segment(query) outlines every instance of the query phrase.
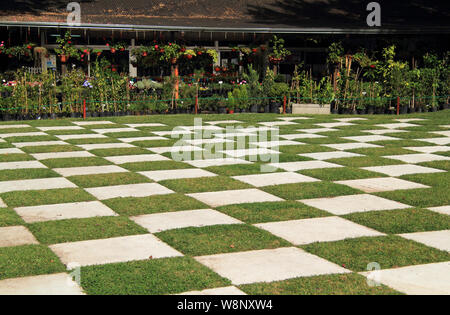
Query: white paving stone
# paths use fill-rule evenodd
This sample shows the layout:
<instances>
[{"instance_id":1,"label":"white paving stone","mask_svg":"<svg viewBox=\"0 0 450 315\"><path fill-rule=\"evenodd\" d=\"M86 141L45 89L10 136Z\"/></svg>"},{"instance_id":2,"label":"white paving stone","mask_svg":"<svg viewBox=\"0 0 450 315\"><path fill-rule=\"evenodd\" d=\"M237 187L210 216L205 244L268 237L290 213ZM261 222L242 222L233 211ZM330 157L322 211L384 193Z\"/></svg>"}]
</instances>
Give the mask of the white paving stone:
<instances>
[{"instance_id":1,"label":"white paving stone","mask_svg":"<svg viewBox=\"0 0 450 315\"><path fill-rule=\"evenodd\" d=\"M354 117L356 118L347 118L335 119L336 121L345 122L360 121L364 121L368 119L364 118Z\"/></svg>"},{"instance_id":2,"label":"white paving stone","mask_svg":"<svg viewBox=\"0 0 450 315\"><path fill-rule=\"evenodd\" d=\"M223 277L230 279L233 284L238 285L261 282L269 282L285 280L300 277L305 277L328 274L334 274L349 273L349 271L337 265L311 254L305 252L298 248L291 247L289 248L283 248L243 252L197 257L195 259L213 270Z\"/></svg>"},{"instance_id":3,"label":"white paving stone","mask_svg":"<svg viewBox=\"0 0 450 315\"><path fill-rule=\"evenodd\" d=\"M188 194L188 196L192 197L214 208L216 207L234 204L262 202L283 201L283 199L259 190L257 189L246 189L242 190L231 190L216 192L196 193L192 194Z\"/></svg>"},{"instance_id":4,"label":"white paving stone","mask_svg":"<svg viewBox=\"0 0 450 315\"><path fill-rule=\"evenodd\" d=\"M8 247L25 245L32 244L40 244L33 235L26 227L22 226L12 226L8 227L0 227L0 247Z\"/></svg>"},{"instance_id":5,"label":"white paving stone","mask_svg":"<svg viewBox=\"0 0 450 315\"><path fill-rule=\"evenodd\" d=\"M13 143L14 146L19 148L35 146L44 146L63 145L67 145L68 143L61 141L55 140L57 141L45 141L33 142L29 142Z\"/></svg>"},{"instance_id":6,"label":"white paving stone","mask_svg":"<svg viewBox=\"0 0 450 315\"><path fill-rule=\"evenodd\" d=\"M446 171L416 165L406 164L400 165L391 165L385 166L367 167L361 168L365 170L381 173L389 176L396 177L413 174L432 173L438 173Z\"/></svg>"},{"instance_id":7,"label":"white paving stone","mask_svg":"<svg viewBox=\"0 0 450 315\"><path fill-rule=\"evenodd\" d=\"M173 146L171 147L155 147L147 148L148 150L159 154L168 153L175 153L194 152L203 151L204 149L194 146Z\"/></svg>"},{"instance_id":8,"label":"white paving stone","mask_svg":"<svg viewBox=\"0 0 450 315\"><path fill-rule=\"evenodd\" d=\"M248 148L250 149L246 149L228 150L220 151L217 153L223 153L229 156L236 158L241 158L247 156L252 156L269 155L280 154L280 152L275 150L273 150L266 148Z\"/></svg>"},{"instance_id":9,"label":"white paving stone","mask_svg":"<svg viewBox=\"0 0 450 315\"><path fill-rule=\"evenodd\" d=\"M69 274L65 273L59 273L57 274L43 275L11 279L1 280L0 283L0 295L78 295L84 295L82 290Z\"/></svg>"},{"instance_id":10,"label":"white paving stone","mask_svg":"<svg viewBox=\"0 0 450 315\"><path fill-rule=\"evenodd\" d=\"M106 143L102 144L92 144L78 145L78 147L88 151L92 150L101 149L105 149L124 148L131 148L136 147L130 144L124 143Z\"/></svg>"},{"instance_id":11,"label":"white paving stone","mask_svg":"<svg viewBox=\"0 0 450 315\"><path fill-rule=\"evenodd\" d=\"M227 133L218 133L214 135L215 137L220 138L227 138L236 139L243 138L255 137L256 140L257 135L252 133L234 132L229 132Z\"/></svg>"},{"instance_id":12,"label":"white paving stone","mask_svg":"<svg viewBox=\"0 0 450 315\"><path fill-rule=\"evenodd\" d=\"M427 119L414 118L411 118L407 119L397 119L395 120L403 123L406 123L414 121L424 121Z\"/></svg>"},{"instance_id":13,"label":"white paving stone","mask_svg":"<svg viewBox=\"0 0 450 315\"><path fill-rule=\"evenodd\" d=\"M135 124L124 124L127 126L131 128L148 127L163 127L167 125L160 123L137 123Z\"/></svg>"},{"instance_id":14,"label":"white paving stone","mask_svg":"<svg viewBox=\"0 0 450 315\"><path fill-rule=\"evenodd\" d=\"M32 169L43 168L47 168L47 167L38 161L19 161L17 162L4 162L0 163L0 170L4 170L23 169Z\"/></svg>"},{"instance_id":15,"label":"white paving stone","mask_svg":"<svg viewBox=\"0 0 450 315\"><path fill-rule=\"evenodd\" d=\"M309 139L322 138L326 138L326 136L319 135L315 134L290 134L286 135L280 135L280 138L287 139L287 140L304 139Z\"/></svg>"},{"instance_id":16,"label":"white paving stone","mask_svg":"<svg viewBox=\"0 0 450 315\"><path fill-rule=\"evenodd\" d=\"M258 127L249 127L236 129L235 131L241 133L254 133L270 131L275 131L279 129L271 127L265 126L260 126Z\"/></svg>"},{"instance_id":17,"label":"white paving stone","mask_svg":"<svg viewBox=\"0 0 450 315\"><path fill-rule=\"evenodd\" d=\"M237 124L242 123L242 121L234 120L222 120L218 121L212 121L204 122L211 125L224 124Z\"/></svg>"},{"instance_id":18,"label":"white paving stone","mask_svg":"<svg viewBox=\"0 0 450 315\"><path fill-rule=\"evenodd\" d=\"M450 137L450 130L448 131L443 131L431 132L438 135L442 135L446 137Z\"/></svg>"},{"instance_id":19,"label":"white paving stone","mask_svg":"<svg viewBox=\"0 0 450 315\"><path fill-rule=\"evenodd\" d=\"M141 141L149 141L164 140L168 140L167 138L159 136L150 136L148 137L140 137L124 138L120 138L119 140L126 143L129 143Z\"/></svg>"},{"instance_id":20,"label":"white paving stone","mask_svg":"<svg viewBox=\"0 0 450 315\"><path fill-rule=\"evenodd\" d=\"M213 177L218 175L202 169L193 168L195 169L183 169L169 170L151 171L141 172L139 173L155 181L169 180L176 179L196 178L207 177Z\"/></svg>"},{"instance_id":21,"label":"white paving stone","mask_svg":"<svg viewBox=\"0 0 450 315\"><path fill-rule=\"evenodd\" d=\"M260 224L256 224L254 225L290 242L295 245L303 245L318 242L329 242L338 241L351 238L383 236L384 234L366 227L349 221L339 217L327 217L323 218L318 218Z\"/></svg>"},{"instance_id":22,"label":"white paving stone","mask_svg":"<svg viewBox=\"0 0 450 315\"><path fill-rule=\"evenodd\" d=\"M311 129L300 129L296 130L299 132L308 133L316 134L314 133L332 132L335 131L339 131L338 129L326 128L315 128Z\"/></svg>"},{"instance_id":23,"label":"white paving stone","mask_svg":"<svg viewBox=\"0 0 450 315\"><path fill-rule=\"evenodd\" d=\"M296 125L298 124L293 122L287 121L275 121L273 122L260 122L259 124L264 126L271 127L279 126L290 125Z\"/></svg>"},{"instance_id":24,"label":"white paving stone","mask_svg":"<svg viewBox=\"0 0 450 315\"><path fill-rule=\"evenodd\" d=\"M73 123L79 126L83 126L98 125L108 125L115 124L114 122L108 121L75 121Z\"/></svg>"},{"instance_id":25,"label":"white paving stone","mask_svg":"<svg viewBox=\"0 0 450 315\"><path fill-rule=\"evenodd\" d=\"M90 202L84 202L61 204L26 207L20 207L14 209L22 218L26 223L31 223L49 221L62 220L80 218L85 218L109 216L117 216L117 214L101 202L97 201Z\"/></svg>"},{"instance_id":26,"label":"white paving stone","mask_svg":"<svg viewBox=\"0 0 450 315\"><path fill-rule=\"evenodd\" d=\"M415 241L440 250L450 252L450 230L444 230L442 231L420 232L416 233L400 234L404 238Z\"/></svg>"},{"instance_id":27,"label":"white paving stone","mask_svg":"<svg viewBox=\"0 0 450 315\"><path fill-rule=\"evenodd\" d=\"M197 145L211 144L224 143L229 143L234 142L233 140L221 138L213 138L211 139L199 139L185 140L183 141L187 144L196 146Z\"/></svg>"},{"instance_id":28,"label":"white paving stone","mask_svg":"<svg viewBox=\"0 0 450 315\"><path fill-rule=\"evenodd\" d=\"M376 126L389 129L405 128L410 127L417 127L419 126L415 124L405 123L400 122L400 123L385 124L381 124L377 125Z\"/></svg>"},{"instance_id":29,"label":"white paving stone","mask_svg":"<svg viewBox=\"0 0 450 315\"><path fill-rule=\"evenodd\" d=\"M400 155L384 156L385 158L399 160L408 163L414 164L418 163L435 161L446 160L450 160L450 158L445 156L430 154L408 154L404 155Z\"/></svg>"},{"instance_id":30,"label":"white paving stone","mask_svg":"<svg viewBox=\"0 0 450 315\"><path fill-rule=\"evenodd\" d=\"M61 152L43 153L31 154L35 159L40 160L52 159L67 158L75 158L90 157L94 157L94 155L89 152L85 151L74 151L70 152Z\"/></svg>"},{"instance_id":31,"label":"white paving stone","mask_svg":"<svg viewBox=\"0 0 450 315\"><path fill-rule=\"evenodd\" d=\"M344 151L346 150L350 150L364 148L381 148L382 146L366 143L343 143L339 144L329 144L323 145L323 146L338 150Z\"/></svg>"},{"instance_id":32,"label":"white paving stone","mask_svg":"<svg viewBox=\"0 0 450 315\"><path fill-rule=\"evenodd\" d=\"M139 162L165 161L170 160L170 159L164 156L157 154L143 154L139 155L131 155L121 156L105 157L105 159L113 163L118 164L132 163Z\"/></svg>"},{"instance_id":33,"label":"white paving stone","mask_svg":"<svg viewBox=\"0 0 450 315\"><path fill-rule=\"evenodd\" d=\"M404 133L409 131L394 129L381 129L379 130L365 130L360 132L362 132L371 133L369 134L378 135L390 134L397 133Z\"/></svg>"},{"instance_id":34,"label":"white paving stone","mask_svg":"<svg viewBox=\"0 0 450 315\"><path fill-rule=\"evenodd\" d=\"M0 138L21 137L38 136L47 136L47 134L43 132L27 132L25 133L14 133L0 134Z\"/></svg>"},{"instance_id":35,"label":"white paving stone","mask_svg":"<svg viewBox=\"0 0 450 315\"><path fill-rule=\"evenodd\" d=\"M363 191L369 193L370 193L399 190L416 189L427 188L431 187L420 184L396 178L389 177L385 178L377 178L363 179L342 181L338 181L335 183L349 186Z\"/></svg>"},{"instance_id":36,"label":"white paving stone","mask_svg":"<svg viewBox=\"0 0 450 315\"><path fill-rule=\"evenodd\" d=\"M442 138L434 138L418 139L415 140L419 141L432 143L438 145L446 145L450 144L450 137L444 137Z\"/></svg>"},{"instance_id":37,"label":"white paving stone","mask_svg":"<svg viewBox=\"0 0 450 315\"><path fill-rule=\"evenodd\" d=\"M24 124L21 124L17 125L0 125L0 129L14 129L27 128L32 126L25 124Z\"/></svg>"},{"instance_id":38,"label":"white paving stone","mask_svg":"<svg viewBox=\"0 0 450 315\"><path fill-rule=\"evenodd\" d=\"M227 296L246 295L246 293L245 293L234 286L228 286L230 287L225 287L209 289L204 290L200 291L192 291L179 294L180 295L196 295L194 296L200 295L204 295L208 296L209 295L222 296L220 295Z\"/></svg>"},{"instance_id":39,"label":"white paving stone","mask_svg":"<svg viewBox=\"0 0 450 315\"><path fill-rule=\"evenodd\" d=\"M359 136L349 137L345 137L343 138L349 140L353 141L362 142L364 143L369 142L384 141L403 140L401 139L387 136L379 135L371 135L369 136Z\"/></svg>"},{"instance_id":40,"label":"white paving stone","mask_svg":"<svg viewBox=\"0 0 450 315\"><path fill-rule=\"evenodd\" d=\"M245 159L229 158L219 158L217 159L211 159L199 160L185 161L185 163L189 164L195 167L201 168L205 168L213 166L237 165L240 164L252 164L252 162L244 160Z\"/></svg>"},{"instance_id":41,"label":"white paving stone","mask_svg":"<svg viewBox=\"0 0 450 315\"><path fill-rule=\"evenodd\" d=\"M213 131L224 130L224 128L218 126L210 125L204 126L206 125L198 125L194 126L180 126L176 128L181 129L192 131L196 131L203 130Z\"/></svg>"},{"instance_id":42,"label":"white paving stone","mask_svg":"<svg viewBox=\"0 0 450 315\"><path fill-rule=\"evenodd\" d=\"M38 127L36 128L42 131L59 131L76 130L81 130L85 129L79 126L51 126L49 127Z\"/></svg>"},{"instance_id":43,"label":"white paving stone","mask_svg":"<svg viewBox=\"0 0 450 315\"><path fill-rule=\"evenodd\" d=\"M250 144L255 145L264 148L269 148L283 146L299 145L303 145L303 143L294 141L286 140L279 140L277 141L256 142Z\"/></svg>"},{"instance_id":44,"label":"white paving stone","mask_svg":"<svg viewBox=\"0 0 450 315\"><path fill-rule=\"evenodd\" d=\"M105 129L93 129L92 131L96 132L100 134L118 133L125 132L133 132L140 131L134 128L107 128Z\"/></svg>"},{"instance_id":45,"label":"white paving stone","mask_svg":"<svg viewBox=\"0 0 450 315\"><path fill-rule=\"evenodd\" d=\"M192 132L188 130L174 130L170 131L152 131L152 133L157 135L160 136L176 136L181 135L192 134Z\"/></svg>"},{"instance_id":46,"label":"white paving stone","mask_svg":"<svg viewBox=\"0 0 450 315\"><path fill-rule=\"evenodd\" d=\"M49 246L61 260L65 265L76 263L82 266L115 263L139 260L147 260L151 257L154 259L168 257L182 256L183 255L151 234L145 234L143 235L129 236L98 240L83 241L79 242L59 244Z\"/></svg>"},{"instance_id":47,"label":"white paving stone","mask_svg":"<svg viewBox=\"0 0 450 315\"><path fill-rule=\"evenodd\" d=\"M280 118L276 118L278 119L286 121L304 120L309 120L313 118L305 117L278 117Z\"/></svg>"},{"instance_id":48,"label":"white paving stone","mask_svg":"<svg viewBox=\"0 0 450 315\"><path fill-rule=\"evenodd\" d=\"M442 207L437 207L429 208L429 210L439 213L443 214L450 215L450 206L440 206Z\"/></svg>"},{"instance_id":49,"label":"white paving stone","mask_svg":"<svg viewBox=\"0 0 450 315\"><path fill-rule=\"evenodd\" d=\"M352 126L356 125L351 123L345 122L337 122L335 123L323 123L317 124L315 125L320 126L324 128L329 128L342 127L348 126Z\"/></svg>"},{"instance_id":50,"label":"white paving stone","mask_svg":"<svg viewBox=\"0 0 450 315\"><path fill-rule=\"evenodd\" d=\"M106 136L98 134L75 134L73 135L59 135L55 136L62 140L66 140L83 139L102 139L107 138Z\"/></svg>"},{"instance_id":51,"label":"white paving stone","mask_svg":"<svg viewBox=\"0 0 450 315\"><path fill-rule=\"evenodd\" d=\"M160 213L138 216L130 218L136 223L145 228L151 233L155 233L167 230L191 227L200 227L216 225L235 224L242 224L242 222L215 210L207 209L199 209L201 210L183 211L164 213Z\"/></svg>"},{"instance_id":52,"label":"white paving stone","mask_svg":"<svg viewBox=\"0 0 450 315\"><path fill-rule=\"evenodd\" d=\"M107 165L105 166L95 166L79 167L65 168L61 168L53 169L54 171L63 176L66 177L74 176L89 175L103 174L116 173L128 172L129 171L118 166L112 165Z\"/></svg>"},{"instance_id":53,"label":"white paving stone","mask_svg":"<svg viewBox=\"0 0 450 315\"><path fill-rule=\"evenodd\" d=\"M6 148L4 149L0 149L0 154L22 154L25 153L21 150L17 148Z\"/></svg>"},{"instance_id":54,"label":"white paving stone","mask_svg":"<svg viewBox=\"0 0 450 315\"><path fill-rule=\"evenodd\" d=\"M336 151L338 152L321 152L315 153L301 154L298 155L311 158L318 160L322 160L320 161L326 160L340 158L344 158L359 157L364 155L359 154L341 151Z\"/></svg>"},{"instance_id":55,"label":"white paving stone","mask_svg":"<svg viewBox=\"0 0 450 315\"><path fill-rule=\"evenodd\" d=\"M256 187L261 187L275 185L288 184L310 182L315 182L320 180L293 172L284 172L282 173L276 173L260 174L240 176L231 177L237 180L247 183Z\"/></svg>"},{"instance_id":56,"label":"white paving stone","mask_svg":"<svg viewBox=\"0 0 450 315\"><path fill-rule=\"evenodd\" d=\"M75 188L77 188L77 186L65 178L59 177L61 178L55 178L33 179L25 180L21 180L0 182L0 193L15 191L40 190L45 189Z\"/></svg>"},{"instance_id":57,"label":"white paving stone","mask_svg":"<svg viewBox=\"0 0 450 315\"><path fill-rule=\"evenodd\" d=\"M340 168L344 166L322 161L298 161L300 162L295 162L275 163L271 163L270 166L271 166L285 170L289 172L294 172L302 170L316 169L327 168Z\"/></svg>"},{"instance_id":58,"label":"white paving stone","mask_svg":"<svg viewBox=\"0 0 450 315\"><path fill-rule=\"evenodd\" d=\"M379 270L372 272L367 272L361 273L374 282L381 283L403 293L411 295L450 295L450 262L439 263L411 266L393 269Z\"/></svg>"},{"instance_id":59,"label":"white paving stone","mask_svg":"<svg viewBox=\"0 0 450 315\"><path fill-rule=\"evenodd\" d=\"M425 153L447 152L450 151L450 146L425 146L421 147L405 147L404 149L420 152Z\"/></svg>"},{"instance_id":60,"label":"white paving stone","mask_svg":"<svg viewBox=\"0 0 450 315\"><path fill-rule=\"evenodd\" d=\"M88 192L96 197L97 199L102 200L117 198L136 197L145 197L155 195L160 195L169 194L173 193L173 191L163 186L156 183L145 183L139 184L124 185L103 187L91 188L84 189Z\"/></svg>"},{"instance_id":61,"label":"white paving stone","mask_svg":"<svg viewBox=\"0 0 450 315\"><path fill-rule=\"evenodd\" d=\"M393 210L410 208L410 206L394 201L389 200L379 197L367 194L363 194L361 195L356 195L342 196L330 198L323 198L315 199L301 200L299 201L305 204L337 215L343 215L358 212L362 212L386 210Z\"/></svg>"}]
</instances>

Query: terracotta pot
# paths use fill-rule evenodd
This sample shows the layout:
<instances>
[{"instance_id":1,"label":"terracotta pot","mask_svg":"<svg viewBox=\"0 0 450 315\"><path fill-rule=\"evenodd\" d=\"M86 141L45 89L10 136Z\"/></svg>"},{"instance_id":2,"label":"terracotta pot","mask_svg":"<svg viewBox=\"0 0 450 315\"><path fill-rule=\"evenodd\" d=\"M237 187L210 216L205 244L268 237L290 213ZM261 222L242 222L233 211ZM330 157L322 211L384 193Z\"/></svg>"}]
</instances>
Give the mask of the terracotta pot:
<instances>
[{"instance_id":1,"label":"terracotta pot","mask_svg":"<svg viewBox=\"0 0 450 315\"><path fill-rule=\"evenodd\" d=\"M190 61L193 57L192 55L187 55L187 57Z\"/></svg>"},{"instance_id":2,"label":"terracotta pot","mask_svg":"<svg viewBox=\"0 0 450 315\"><path fill-rule=\"evenodd\" d=\"M176 64L177 62L177 58L172 58L171 61L172 64Z\"/></svg>"},{"instance_id":3,"label":"terracotta pot","mask_svg":"<svg viewBox=\"0 0 450 315\"><path fill-rule=\"evenodd\" d=\"M111 48L110 50L112 54L115 54L116 50L115 48Z\"/></svg>"},{"instance_id":4,"label":"terracotta pot","mask_svg":"<svg viewBox=\"0 0 450 315\"><path fill-rule=\"evenodd\" d=\"M229 114L234 114L234 110L229 110Z\"/></svg>"},{"instance_id":5,"label":"terracotta pot","mask_svg":"<svg viewBox=\"0 0 450 315\"><path fill-rule=\"evenodd\" d=\"M62 63L66 63L68 58L68 56L64 55L60 55L60 58Z\"/></svg>"},{"instance_id":6,"label":"terracotta pot","mask_svg":"<svg viewBox=\"0 0 450 315\"><path fill-rule=\"evenodd\" d=\"M219 67L215 67L215 71L218 72L222 71L221 70L221 68Z\"/></svg>"},{"instance_id":7,"label":"terracotta pot","mask_svg":"<svg viewBox=\"0 0 450 315\"><path fill-rule=\"evenodd\" d=\"M144 57L145 57L149 54L147 52L143 52L142 55Z\"/></svg>"},{"instance_id":8,"label":"terracotta pot","mask_svg":"<svg viewBox=\"0 0 450 315\"><path fill-rule=\"evenodd\" d=\"M97 52L97 56L100 56L102 53L101 52Z\"/></svg>"}]
</instances>

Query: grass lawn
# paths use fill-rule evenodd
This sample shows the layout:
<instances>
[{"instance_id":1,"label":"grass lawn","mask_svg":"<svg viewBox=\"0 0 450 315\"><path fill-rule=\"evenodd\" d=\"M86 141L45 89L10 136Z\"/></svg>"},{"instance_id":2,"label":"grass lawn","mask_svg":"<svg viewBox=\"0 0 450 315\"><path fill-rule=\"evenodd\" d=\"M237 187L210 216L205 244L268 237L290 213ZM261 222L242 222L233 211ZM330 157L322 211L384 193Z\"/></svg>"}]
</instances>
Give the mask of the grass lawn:
<instances>
[{"instance_id":1,"label":"grass lawn","mask_svg":"<svg viewBox=\"0 0 450 315\"><path fill-rule=\"evenodd\" d=\"M260 188L269 193L277 196L283 199L290 200L315 199L315 198L330 197L345 195L352 195L357 194L362 192L356 189L351 188L347 186L333 183L329 182L314 182L310 183L289 184L281 185L271 186Z\"/></svg>"},{"instance_id":2,"label":"grass lawn","mask_svg":"<svg viewBox=\"0 0 450 315\"><path fill-rule=\"evenodd\" d=\"M19 207L43 205L66 203L80 202L85 201L91 201L95 200L95 198L83 190L78 188L67 188L63 189L37 190L30 191L10 192L2 194L0 196L8 206L13 207Z\"/></svg>"}]
</instances>

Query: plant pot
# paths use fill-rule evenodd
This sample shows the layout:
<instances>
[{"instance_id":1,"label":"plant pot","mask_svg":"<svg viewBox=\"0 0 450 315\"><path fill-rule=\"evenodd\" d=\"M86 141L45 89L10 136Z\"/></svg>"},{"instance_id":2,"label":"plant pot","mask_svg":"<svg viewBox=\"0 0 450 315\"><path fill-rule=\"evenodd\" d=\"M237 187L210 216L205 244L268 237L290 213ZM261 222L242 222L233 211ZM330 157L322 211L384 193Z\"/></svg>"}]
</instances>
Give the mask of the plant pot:
<instances>
[{"instance_id":1,"label":"plant pot","mask_svg":"<svg viewBox=\"0 0 450 315\"><path fill-rule=\"evenodd\" d=\"M357 115L358 113L356 109L352 109L350 113L352 115Z\"/></svg>"},{"instance_id":2,"label":"plant pot","mask_svg":"<svg viewBox=\"0 0 450 315\"><path fill-rule=\"evenodd\" d=\"M278 113L279 115L280 110L279 110L281 106L281 103L272 103L270 106L270 112L273 113Z\"/></svg>"},{"instance_id":3,"label":"plant pot","mask_svg":"<svg viewBox=\"0 0 450 315\"><path fill-rule=\"evenodd\" d=\"M228 113L230 114L234 114L234 110L229 110Z\"/></svg>"},{"instance_id":4,"label":"plant pot","mask_svg":"<svg viewBox=\"0 0 450 315\"><path fill-rule=\"evenodd\" d=\"M375 110L373 106L369 106L367 110L367 114L372 115L374 114Z\"/></svg>"},{"instance_id":5,"label":"plant pot","mask_svg":"<svg viewBox=\"0 0 450 315\"><path fill-rule=\"evenodd\" d=\"M431 107L431 112L437 112L437 108L438 107L435 106Z\"/></svg>"},{"instance_id":6,"label":"plant pot","mask_svg":"<svg viewBox=\"0 0 450 315\"><path fill-rule=\"evenodd\" d=\"M258 111L258 105L252 105L250 108L250 112L255 113L259 112Z\"/></svg>"},{"instance_id":7,"label":"plant pot","mask_svg":"<svg viewBox=\"0 0 450 315\"><path fill-rule=\"evenodd\" d=\"M286 110L286 114L292 114L292 107L287 107Z\"/></svg>"},{"instance_id":8,"label":"plant pot","mask_svg":"<svg viewBox=\"0 0 450 315\"><path fill-rule=\"evenodd\" d=\"M409 113L415 113L416 111L417 110L413 107L410 107L409 109Z\"/></svg>"},{"instance_id":9,"label":"plant pot","mask_svg":"<svg viewBox=\"0 0 450 315\"><path fill-rule=\"evenodd\" d=\"M446 110L450 108L450 104L442 104L441 108L442 110Z\"/></svg>"},{"instance_id":10,"label":"plant pot","mask_svg":"<svg viewBox=\"0 0 450 315\"><path fill-rule=\"evenodd\" d=\"M366 115L367 111L366 113L366 109L359 109L358 112L359 115Z\"/></svg>"},{"instance_id":11,"label":"plant pot","mask_svg":"<svg viewBox=\"0 0 450 315\"><path fill-rule=\"evenodd\" d=\"M331 110L331 113L334 114L339 114L339 110L337 108L333 107Z\"/></svg>"},{"instance_id":12,"label":"plant pot","mask_svg":"<svg viewBox=\"0 0 450 315\"><path fill-rule=\"evenodd\" d=\"M68 59L68 56L66 55L62 55L61 54L60 59L62 63L66 63Z\"/></svg>"},{"instance_id":13,"label":"plant pot","mask_svg":"<svg viewBox=\"0 0 450 315\"><path fill-rule=\"evenodd\" d=\"M270 111L270 105L265 105L264 108L264 113L269 113Z\"/></svg>"}]
</instances>

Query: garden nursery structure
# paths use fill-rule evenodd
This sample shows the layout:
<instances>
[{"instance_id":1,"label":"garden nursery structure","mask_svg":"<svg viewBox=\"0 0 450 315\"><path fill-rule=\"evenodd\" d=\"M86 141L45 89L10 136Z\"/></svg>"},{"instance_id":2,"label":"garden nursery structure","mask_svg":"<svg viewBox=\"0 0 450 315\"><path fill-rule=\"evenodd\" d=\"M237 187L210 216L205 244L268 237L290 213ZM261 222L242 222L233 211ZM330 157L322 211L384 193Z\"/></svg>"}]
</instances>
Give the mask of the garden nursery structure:
<instances>
[{"instance_id":1,"label":"garden nursery structure","mask_svg":"<svg viewBox=\"0 0 450 315\"><path fill-rule=\"evenodd\" d=\"M200 112L271 112L290 111L292 103L331 104L332 112L371 113L394 112L398 104L402 112L431 111L446 107L449 101L449 11L447 1L380 1L382 26L370 27L367 22L367 4L359 1L295 1L253 0L209 1L203 0L182 2L173 0L149 1L114 1L108 0L80 1L80 20L78 24L68 24L67 1L33 1L13 0L3 5L0 11L0 75L3 81L1 107L2 119L18 119L84 115L95 116L153 113Z\"/></svg>"}]
</instances>

